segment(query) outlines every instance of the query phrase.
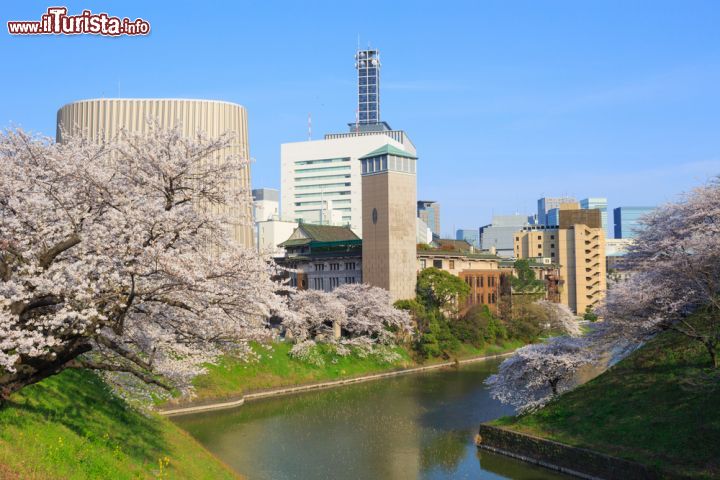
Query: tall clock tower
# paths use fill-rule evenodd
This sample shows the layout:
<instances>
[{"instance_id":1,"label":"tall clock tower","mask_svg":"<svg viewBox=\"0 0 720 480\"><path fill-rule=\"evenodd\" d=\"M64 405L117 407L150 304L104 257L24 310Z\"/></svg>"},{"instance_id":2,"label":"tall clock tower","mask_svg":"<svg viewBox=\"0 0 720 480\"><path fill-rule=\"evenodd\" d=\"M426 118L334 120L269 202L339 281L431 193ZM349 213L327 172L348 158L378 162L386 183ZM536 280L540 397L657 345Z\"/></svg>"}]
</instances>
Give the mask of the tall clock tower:
<instances>
[{"instance_id":1,"label":"tall clock tower","mask_svg":"<svg viewBox=\"0 0 720 480\"><path fill-rule=\"evenodd\" d=\"M363 282L389 290L393 301L415 298L416 276L416 157L390 144L386 145L360 158L362 166L362 222L363 226L362 251Z\"/></svg>"}]
</instances>

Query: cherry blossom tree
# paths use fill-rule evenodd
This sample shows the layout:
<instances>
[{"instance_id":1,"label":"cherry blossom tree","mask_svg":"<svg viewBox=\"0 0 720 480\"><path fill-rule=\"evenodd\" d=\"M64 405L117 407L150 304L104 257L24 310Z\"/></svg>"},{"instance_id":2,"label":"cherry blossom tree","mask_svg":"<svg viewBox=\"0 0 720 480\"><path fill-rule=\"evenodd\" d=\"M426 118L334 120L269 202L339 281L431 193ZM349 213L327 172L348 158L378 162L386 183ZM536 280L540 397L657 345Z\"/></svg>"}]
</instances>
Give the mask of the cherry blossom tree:
<instances>
[{"instance_id":1,"label":"cherry blossom tree","mask_svg":"<svg viewBox=\"0 0 720 480\"><path fill-rule=\"evenodd\" d=\"M499 401L513 405L522 413L542 407L554 397L572 388L575 384L576 374L580 368L593 362L596 358L587 352L585 343L582 339L567 337L555 337L545 343L529 345L518 349L513 356L507 359L501 364L497 373L489 377L485 383L490 387L491 395Z\"/></svg>"},{"instance_id":2,"label":"cherry blossom tree","mask_svg":"<svg viewBox=\"0 0 720 480\"><path fill-rule=\"evenodd\" d=\"M224 350L246 351L246 341L264 336L264 321L277 303L266 260L230 241L223 205L237 205L248 197L230 185L241 185L239 177L246 160L226 153L233 137L208 138L202 132L191 138L183 137L179 129L164 130L152 123L146 135L121 132L117 139L97 144L70 137L63 145L16 130L0 134L0 401L21 388L69 368L85 368L127 373L151 384L188 391L191 377L203 371L201 364L212 361Z\"/></svg>"},{"instance_id":3,"label":"cherry blossom tree","mask_svg":"<svg viewBox=\"0 0 720 480\"><path fill-rule=\"evenodd\" d=\"M411 319L407 311L396 309L392 304L390 294L387 290L367 284L343 284L331 292L344 306L347 318L343 325L343 329L349 337L365 337L375 342L383 344L390 344L411 334L413 330Z\"/></svg>"},{"instance_id":4,"label":"cherry blossom tree","mask_svg":"<svg viewBox=\"0 0 720 480\"><path fill-rule=\"evenodd\" d=\"M602 312L606 320L596 336L598 340L608 344L619 342L632 345L640 343L650 336L662 330L674 330L705 345L715 369L720 367L718 352L720 340L720 181L716 180L695 189L680 201L662 206L642 219L642 227L624 260L631 273L628 279L610 286Z\"/></svg>"},{"instance_id":5,"label":"cherry blossom tree","mask_svg":"<svg viewBox=\"0 0 720 480\"><path fill-rule=\"evenodd\" d=\"M582 334L578 317L572 311L567 305L559 303L551 302L547 300L539 300L531 304L541 311L541 318L537 319L543 323L545 328L550 331L576 337Z\"/></svg>"},{"instance_id":6,"label":"cherry blossom tree","mask_svg":"<svg viewBox=\"0 0 720 480\"><path fill-rule=\"evenodd\" d=\"M297 291L288 297L286 307L278 313L285 327L299 343L314 340L319 334L329 341L333 341L333 323L341 327L342 339L340 343L349 345L368 346L375 344L392 344L412 333L412 324L409 314L392 306L389 291L366 284L344 284L329 292L313 290Z\"/></svg>"},{"instance_id":7,"label":"cherry blossom tree","mask_svg":"<svg viewBox=\"0 0 720 480\"><path fill-rule=\"evenodd\" d=\"M332 339L334 326L342 326L347 320L344 304L334 295L317 290L301 290L296 292L288 298L288 307L284 312L284 326L292 335L296 341L301 342L321 336Z\"/></svg>"}]
</instances>

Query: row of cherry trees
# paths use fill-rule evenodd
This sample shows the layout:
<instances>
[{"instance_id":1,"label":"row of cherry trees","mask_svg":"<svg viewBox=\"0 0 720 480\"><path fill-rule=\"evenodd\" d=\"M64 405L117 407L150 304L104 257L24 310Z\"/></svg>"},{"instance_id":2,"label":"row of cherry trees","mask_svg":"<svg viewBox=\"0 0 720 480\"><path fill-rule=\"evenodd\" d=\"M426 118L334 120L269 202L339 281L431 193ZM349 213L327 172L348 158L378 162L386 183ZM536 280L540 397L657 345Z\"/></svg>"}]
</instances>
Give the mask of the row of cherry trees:
<instances>
[{"instance_id":1,"label":"row of cherry trees","mask_svg":"<svg viewBox=\"0 0 720 480\"><path fill-rule=\"evenodd\" d=\"M168 389L191 391L191 380L222 353L230 352L241 358L249 354L248 341L268 339L268 318L279 315L298 339L311 338L332 328L334 321L350 337L370 343L387 343L394 333L409 329L407 314L391 308L389 297L380 290L364 286L346 286L329 295L316 292L295 292L287 297L287 287L272 282L270 260L232 242L228 232L227 206L240 205L250 197L235 187L247 160L226 152L234 140L229 134L212 139L199 132L192 138L183 137L179 128L165 130L150 122L144 135L122 131L117 138L99 144L72 137L61 145L17 130L0 134L0 402L19 389L72 367L114 372Z\"/></svg>"},{"instance_id":2,"label":"row of cherry trees","mask_svg":"<svg viewBox=\"0 0 720 480\"><path fill-rule=\"evenodd\" d=\"M720 345L720 181L716 179L686 194L681 200L662 206L641 220L642 227L624 260L624 266L629 272L628 278L611 284L603 304L598 309L603 321L594 324L588 334L579 338L557 337L545 343L524 347L500 366L499 372L487 381L495 398L514 405L521 411L533 410L545 404L555 396L575 386L578 370L586 365L601 362L616 362L662 331L672 330L702 344L706 348L712 368L720 368L718 352Z\"/></svg>"}]
</instances>

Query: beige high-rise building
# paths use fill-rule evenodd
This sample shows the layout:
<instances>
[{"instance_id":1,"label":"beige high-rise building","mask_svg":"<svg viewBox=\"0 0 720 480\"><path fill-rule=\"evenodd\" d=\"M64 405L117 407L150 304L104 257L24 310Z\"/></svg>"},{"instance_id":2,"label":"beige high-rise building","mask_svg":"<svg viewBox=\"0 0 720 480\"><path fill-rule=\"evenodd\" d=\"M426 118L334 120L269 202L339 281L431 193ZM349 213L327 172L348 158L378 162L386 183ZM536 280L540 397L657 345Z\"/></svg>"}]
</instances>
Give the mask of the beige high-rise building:
<instances>
[{"instance_id":1,"label":"beige high-rise building","mask_svg":"<svg viewBox=\"0 0 720 480\"><path fill-rule=\"evenodd\" d=\"M388 143L384 146L360 158L362 171L362 252L363 282L389 290L393 300L415 298L416 276L416 157Z\"/></svg>"},{"instance_id":2,"label":"beige high-rise building","mask_svg":"<svg viewBox=\"0 0 720 480\"><path fill-rule=\"evenodd\" d=\"M82 100L65 105L57 111L57 141L62 142L63 135L80 135L90 140L99 142L104 138L111 138L117 135L121 128L140 133L148 131L147 118L158 121L162 127L170 128L180 124L183 134L190 136L201 130L211 137L217 137L229 130L235 134L235 140L228 152L249 160L249 152L246 108L240 105L224 101L181 99L117 99ZM252 202L250 188L250 173L249 165L243 168L238 183L231 186L245 199L237 205L223 207L223 213L229 217L231 236L243 246L252 247L254 242L252 222ZM223 157L221 152L217 158Z\"/></svg>"},{"instance_id":3,"label":"beige high-rise building","mask_svg":"<svg viewBox=\"0 0 720 480\"><path fill-rule=\"evenodd\" d=\"M579 314L584 313L588 307L594 307L605 294L606 288L605 234L602 228L600 210L595 210L559 209L559 228L527 227L515 233L514 246L516 258L534 260L540 263L558 264L561 280L565 283L560 292L560 301Z\"/></svg>"}]
</instances>

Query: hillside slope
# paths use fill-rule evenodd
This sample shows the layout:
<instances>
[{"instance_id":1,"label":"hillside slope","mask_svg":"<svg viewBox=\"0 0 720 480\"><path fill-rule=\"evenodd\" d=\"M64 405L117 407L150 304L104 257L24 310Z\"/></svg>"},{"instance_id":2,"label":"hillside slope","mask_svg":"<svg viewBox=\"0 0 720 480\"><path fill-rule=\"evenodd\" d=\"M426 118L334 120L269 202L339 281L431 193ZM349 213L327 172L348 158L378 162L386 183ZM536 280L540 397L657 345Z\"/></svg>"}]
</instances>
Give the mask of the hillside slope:
<instances>
[{"instance_id":1,"label":"hillside slope","mask_svg":"<svg viewBox=\"0 0 720 480\"><path fill-rule=\"evenodd\" d=\"M104 383L92 373L81 371L66 371L61 374L30 387L15 395L9 403L0 409L0 478L43 479L138 479L151 478L184 479L232 479L237 477L223 464L186 433L167 420L154 415L144 415L131 408L123 401L112 395Z\"/></svg>"},{"instance_id":2,"label":"hillside slope","mask_svg":"<svg viewBox=\"0 0 720 480\"><path fill-rule=\"evenodd\" d=\"M702 478L719 478L720 471L720 371L710 368L710 358L703 346L673 332L667 332L659 336L600 376L559 398L535 413L519 417L508 417L497 420L494 424L573 445L663 468L671 472Z\"/></svg>"}]
</instances>

